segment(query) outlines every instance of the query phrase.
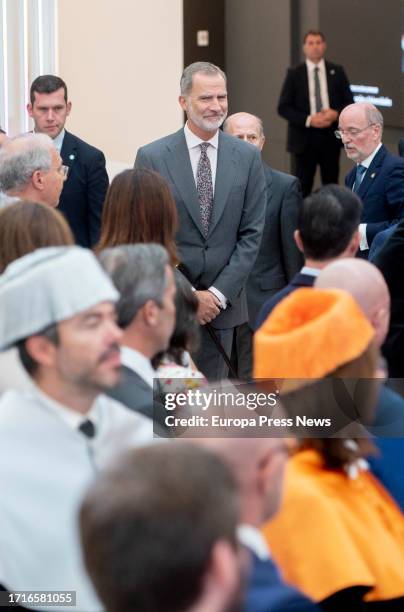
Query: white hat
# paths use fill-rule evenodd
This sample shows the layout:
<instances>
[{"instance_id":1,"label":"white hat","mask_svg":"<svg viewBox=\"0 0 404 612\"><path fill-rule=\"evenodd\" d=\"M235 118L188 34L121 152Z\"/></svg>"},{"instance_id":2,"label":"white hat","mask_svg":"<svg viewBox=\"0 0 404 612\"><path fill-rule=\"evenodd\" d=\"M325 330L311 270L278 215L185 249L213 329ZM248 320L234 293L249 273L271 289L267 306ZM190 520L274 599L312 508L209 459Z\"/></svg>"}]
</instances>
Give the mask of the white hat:
<instances>
[{"instance_id":1,"label":"white hat","mask_svg":"<svg viewBox=\"0 0 404 612\"><path fill-rule=\"evenodd\" d=\"M67 319L103 301L118 301L119 294L91 251L80 247L71 246L67 247L53 247L39 249L11 263L0 277L0 350L5 350L20 340L36 334L53 324Z\"/></svg>"}]
</instances>

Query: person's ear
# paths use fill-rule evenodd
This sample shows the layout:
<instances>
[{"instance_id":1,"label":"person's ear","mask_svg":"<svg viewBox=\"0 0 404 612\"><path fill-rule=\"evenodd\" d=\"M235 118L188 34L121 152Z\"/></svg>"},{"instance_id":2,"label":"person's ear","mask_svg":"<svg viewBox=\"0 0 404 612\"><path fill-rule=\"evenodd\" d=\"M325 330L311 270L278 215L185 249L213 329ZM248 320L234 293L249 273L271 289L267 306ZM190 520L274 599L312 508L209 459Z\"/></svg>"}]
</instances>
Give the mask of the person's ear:
<instances>
[{"instance_id":1,"label":"person's ear","mask_svg":"<svg viewBox=\"0 0 404 612\"><path fill-rule=\"evenodd\" d=\"M179 97L179 103L181 107L184 112L187 112L187 101L185 97L181 95Z\"/></svg>"},{"instance_id":2,"label":"person's ear","mask_svg":"<svg viewBox=\"0 0 404 612\"><path fill-rule=\"evenodd\" d=\"M300 231L299 230L295 230L293 236L294 234L294 239L296 244L298 248L302 253L304 252L303 245L300 235Z\"/></svg>"},{"instance_id":3,"label":"person's ear","mask_svg":"<svg viewBox=\"0 0 404 612\"><path fill-rule=\"evenodd\" d=\"M33 117L33 107L31 103L28 103L26 107L27 109L27 111L30 117Z\"/></svg>"},{"instance_id":4,"label":"person's ear","mask_svg":"<svg viewBox=\"0 0 404 612\"><path fill-rule=\"evenodd\" d=\"M44 174L42 170L39 169L34 171L31 177L31 179L32 183L36 190L43 191L45 186L44 183Z\"/></svg>"},{"instance_id":5,"label":"person's ear","mask_svg":"<svg viewBox=\"0 0 404 612\"><path fill-rule=\"evenodd\" d=\"M43 336L39 335L28 337L25 343L26 350L32 359L41 365L50 366L54 365L57 348L50 340Z\"/></svg>"},{"instance_id":6,"label":"person's ear","mask_svg":"<svg viewBox=\"0 0 404 612\"><path fill-rule=\"evenodd\" d=\"M241 559L240 552L233 547L230 542L223 539L215 542L212 548L209 562L204 579L204 585L203 587L205 595L214 597L221 594L226 600L238 590L241 578Z\"/></svg>"},{"instance_id":7,"label":"person's ear","mask_svg":"<svg viewBox=\"0 0 404 612\"><path fill-rule=\"evenodd\" d=\"M67 104L67 112L66 114L68 117L71 111L72 105L71 101L68 101Z\"/></svg>"},{"instance_id":8,"label":"person's ear","mask_svg":"<svg viewBox=\"0 0 404 612\"><path fill-rule=\"evenodd\" d=\"M147 326L151 327L155 327L159 320L159 314L160 308L157 303L153 300L148 300L142 308L142 316L144 321Z\"/></svg>"}]
</instances>

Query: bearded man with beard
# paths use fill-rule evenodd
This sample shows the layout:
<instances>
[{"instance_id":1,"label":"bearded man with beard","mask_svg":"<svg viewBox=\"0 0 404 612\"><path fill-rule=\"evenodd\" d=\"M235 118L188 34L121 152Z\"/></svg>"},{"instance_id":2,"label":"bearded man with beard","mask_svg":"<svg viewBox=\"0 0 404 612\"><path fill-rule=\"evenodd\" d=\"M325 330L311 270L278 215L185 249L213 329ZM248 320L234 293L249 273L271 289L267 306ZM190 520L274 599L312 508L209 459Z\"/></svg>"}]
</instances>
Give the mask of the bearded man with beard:
<instances>
[{"instance_id":1,"label":"bearded man with beard","mask_svg":"<svg viewBox=\"0 0 404 612\"><path fill-rule=\"evenodd\" d=\"M263 229L266 204L265 178L259 152L255 147L225 134L219 129L227 115L227 99L226 76L220 68L208 62L196 62L185 68L180 81L181 92L179 102L187 117L186 125L175 133L140 148L134 166L153 169L158 172L169 182L178 209L180 224L176 239L181 263L179 268L192 284L199 304L198 319L201 325L201 341L199 351L193 356L198 368L212 381L227 377L228 367L215 341L219 341L228 356L231 352L234 328L248 320L245 284L257 256Z\"/></svg>"}]
</instances>

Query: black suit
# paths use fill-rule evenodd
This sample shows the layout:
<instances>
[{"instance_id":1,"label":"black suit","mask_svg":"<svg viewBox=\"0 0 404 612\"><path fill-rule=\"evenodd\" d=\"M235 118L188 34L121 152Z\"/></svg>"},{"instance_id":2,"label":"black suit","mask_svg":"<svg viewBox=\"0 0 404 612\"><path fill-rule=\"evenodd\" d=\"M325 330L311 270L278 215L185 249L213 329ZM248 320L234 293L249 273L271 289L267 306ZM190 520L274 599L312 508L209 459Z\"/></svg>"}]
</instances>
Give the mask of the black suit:
<instances>
[{"instance_id":1,"label":"black suit","mask_svg":"<svg viewBox=\"0 0 404 612\"><path fill-rule=\"evenodd\" d=\"M58 208L65 216L73 232L77 244L84 247L93 247L99 240L102 209L109 182L105 164L105 156L100 150L90 145L74 135L66 131L64 137L61 152L63 163L69 167L69 173L60 197Z\"/></svg>"},{"instance_id":2,"label":"black suit","mask_svg":"<svg viewBox=\"0 0 404 612\"><path fill-rule=\"evenodd\" d=\"M399 155L402 157L404 157L404 138L402 138L399 140L398 147Z\"/></svg>"},{"instance_id":3,"label":"black suit","mask_svg":"<svg viewBox=\"0 0 404 612\"><path fill-rule=\"evenodd\" d=\"M252 369L252 333L255 327L255 322L262 306L270 298L289 283L294 276L301 268L303 264L303 257L296 245L293 235L297 227L297 220L302 201L301 187L298 179L285 173L274 170L264 163L263 166L266 180L267 192L267 200L264 230L260 248L257 259L249 276L246 287L249 321L236 329L235 339L232 358L234 368L237 372L240 379L245 380L251 379Z\"/></svg>"},{"instance_id":4,"label":"black suit","mask_svg":"<svg viewBox=\"0 0 404 612\"><path fill-rule=\"evenodd\" d=\"M292 153L293 171L300 180L304 197L311 192L316 166L320 165L322 180L323 184L338 182L339 167L339 159L341 144L335 137L334 132L337 127L337 121L328 128L320 128L306 127L306 120L310 113L309 87L307 65L304 63L289 69L281 91L278 107L279 114L288 121L288 131L287 150ZM346 106L353 103L353 99L348 79L342 66L325 61L329 102L330 108L339 112Z\"/></svg>"}]
</instances>

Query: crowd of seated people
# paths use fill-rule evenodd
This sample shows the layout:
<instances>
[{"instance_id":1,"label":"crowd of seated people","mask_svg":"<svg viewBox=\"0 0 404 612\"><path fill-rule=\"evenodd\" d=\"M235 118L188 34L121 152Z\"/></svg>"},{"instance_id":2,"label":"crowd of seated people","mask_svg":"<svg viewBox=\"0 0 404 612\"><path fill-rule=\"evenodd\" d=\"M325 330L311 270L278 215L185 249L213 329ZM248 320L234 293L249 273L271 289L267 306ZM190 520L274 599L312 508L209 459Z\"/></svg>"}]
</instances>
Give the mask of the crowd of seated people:
<instances>
[{"instance_id":1,"label":"crowd of seated people","mask_svg":"<svg viewBox=\"0 0 404 612\"><path fill-rule=\"evenodd\" d=\"M80 140L65 167L64 124L70 108L63 80L43 79L33 93L33 112L40 96L45 96L49 118L57 117L56 96L66 113L58 131L51 121L48 132L0 138L0 608L44 611L71 609L81 612L373 612L398 612L404 608L404 400L393 377L402 377L402 289L400 280L404 201L397 180L391 190L370 178L375 163L387 182L384 163L400 174L404 166L381 145L383 117L369 105L348 105L341 115L338 136L357 167L344 186L326 185L296 204L293 250L304 254L304 267L263 298L252 343L253 376L239 385L229 360L234 333L248 322L248 280L258 253L263 257L271 245L259 248L264 222L274 222L283 205L266 190L260 152L230 130L218 130L227 112L226 77L218 67L200 61L183 71L180 102L189 119L183 131L140 149L135 166L116 175L106 191L104 171L102 216L85 245L71 215L75 190L68 191L69 209L56 210L70 177L88 173L79 145L102 161L102 153ZM251 398L266 397L275 396L275 406L251 405ZM167 417L178 417L180 427L173 427ZM264 215L275 201L278 212ZM373 218L369 201L380 210ZM265 289L266 278L254 280Z\"/></svg>"}]
</instances>

